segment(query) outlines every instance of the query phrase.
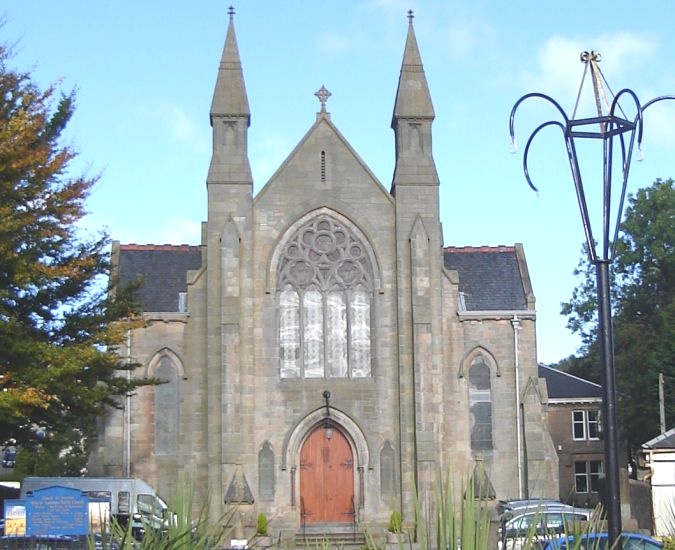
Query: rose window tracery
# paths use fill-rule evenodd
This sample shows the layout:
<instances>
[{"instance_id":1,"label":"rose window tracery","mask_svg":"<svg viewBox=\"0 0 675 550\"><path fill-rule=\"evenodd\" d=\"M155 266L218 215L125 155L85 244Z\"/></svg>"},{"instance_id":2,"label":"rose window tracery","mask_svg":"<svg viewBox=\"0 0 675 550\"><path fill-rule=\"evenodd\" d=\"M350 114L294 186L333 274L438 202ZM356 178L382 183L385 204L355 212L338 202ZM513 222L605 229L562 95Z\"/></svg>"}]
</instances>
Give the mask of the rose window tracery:
<instances>
[{"instance_id":1,"label":"rose window tracery","mask_svg":"<svg viewBox=\"0 0 675 550\"><path fill-rule=\"evenodd\" d=\"M281 377L370 377L371 363L372 268L364 244L343 224L324 213L314 218L297 230L285 244L280 256L278 278L280 358Z\"/></svg>"}]
</instances>

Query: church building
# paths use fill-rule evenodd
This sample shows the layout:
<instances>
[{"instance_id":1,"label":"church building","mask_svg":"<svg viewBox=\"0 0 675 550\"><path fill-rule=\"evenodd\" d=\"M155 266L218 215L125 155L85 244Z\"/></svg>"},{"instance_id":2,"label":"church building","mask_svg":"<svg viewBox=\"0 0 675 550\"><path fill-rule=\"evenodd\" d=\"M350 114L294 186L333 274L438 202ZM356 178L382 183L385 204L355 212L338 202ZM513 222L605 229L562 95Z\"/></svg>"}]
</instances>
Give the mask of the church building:
<instances>
[{"instance_id":1,"label":"church building","mask_svg":"<svg viewBox=\"0 0 675 550\"><path fill-rule=\"evenodd\" d=\"M319 111L313 124L262 189L255 196L246 141L251 113L231 14L210 111L214 147L207 178L208 214L198 246L113 244L113 278L123 283L140 280L139 298L144 308L145 326L131 331L124 354L141 365L131 376L160 378L166 383L140 388L107 417L91 460L90 474L140 477L168 496L182 477L193 482L197 504L208 500L214 518L236 504L250 526L259 512L265 513L274 532L296 533L306 528L386 525L393 510L401 510L404 522L414 521L415 502L430 502L440 474L452 476L457 487L474 472L485 498L558 497L558 459L548 430L546 383L538 377L535 329L535 301L522 246L444 247L439 208L439 180L432 149L434 110L410 14L397 91L392 89L395 159L391 184L385 187L354 150L328 111L326 88L317 91Z\"/></svg>"}]
</instances>

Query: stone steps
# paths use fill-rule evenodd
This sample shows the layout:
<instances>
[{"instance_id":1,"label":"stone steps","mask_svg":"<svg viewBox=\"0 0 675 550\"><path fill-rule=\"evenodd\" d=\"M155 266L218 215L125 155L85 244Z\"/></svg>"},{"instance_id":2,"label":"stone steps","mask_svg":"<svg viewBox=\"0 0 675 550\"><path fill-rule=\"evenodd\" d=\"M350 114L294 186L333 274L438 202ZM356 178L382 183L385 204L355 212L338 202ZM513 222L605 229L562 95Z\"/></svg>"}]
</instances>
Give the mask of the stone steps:
<instances>
[{"instance_id":1,"label":"stone steps","mask_svg":"<svg viewBox=\"0 0 675 550\"><path fill-rule=\"evenodd\" d=\"M295 534L294 541L296 548L309 548L319 550L361 548L365 546L366 542L365 534L361 532L352 524L347 524L344 526L313 526L302 529Z\"/></svg>"}]
</instances>

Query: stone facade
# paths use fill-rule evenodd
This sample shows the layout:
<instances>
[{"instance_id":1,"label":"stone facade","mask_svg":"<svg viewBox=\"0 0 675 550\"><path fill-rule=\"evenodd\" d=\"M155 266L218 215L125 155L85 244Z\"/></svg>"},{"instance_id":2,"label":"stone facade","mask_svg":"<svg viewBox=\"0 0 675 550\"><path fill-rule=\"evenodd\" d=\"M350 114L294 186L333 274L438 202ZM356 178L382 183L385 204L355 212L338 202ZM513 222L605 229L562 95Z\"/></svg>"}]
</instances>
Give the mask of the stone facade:
<instances>
[{"instance_id":1,"label":"stone facade","mask_svg":"<svg viewBox=\"0 0 675 550\"><path fill-rule=\"evenodd\" d=\"M490 497L557 497L557 457L548 430L546 388L537 375L534 300L522 247L443 247L439 208L439 183L431 147L434 111L410 18L392 124L396 139L396 162L391 190L384 188L332 122L323 91L315 123L261 191L254 196L246 142L250 115L232 19L229 25L210 114L213 131L213 154L208 176L208 214L200 247L113 244L114 274L124 283L141 276L147 326L130 334L126 353L143 366L133 376L159 376L169 383L141 389L106 420L91 466L98 474L139 476L168 494L182 473L193 479L199 503L208 497L214 518L234 502L250 515L265 511L275 529L296 530L309 523L386 523L392 510L401 509L405 521L413 520L416 490L425 503L441 471L458 480L479 469ZM351 504L342 511L328 509L338 492ZM346 482L336 483L331 476L340 468Z\"/></svg>"}]
</instances>

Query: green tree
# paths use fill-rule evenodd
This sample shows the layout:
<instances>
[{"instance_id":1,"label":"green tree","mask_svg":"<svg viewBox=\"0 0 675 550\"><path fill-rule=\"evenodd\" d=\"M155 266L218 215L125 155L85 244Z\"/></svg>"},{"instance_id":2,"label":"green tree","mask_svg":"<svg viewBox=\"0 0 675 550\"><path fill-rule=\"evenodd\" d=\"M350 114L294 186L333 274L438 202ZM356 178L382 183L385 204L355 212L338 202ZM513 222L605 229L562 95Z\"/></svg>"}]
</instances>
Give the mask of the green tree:
<instances>
[{"instance_id":1,"label":"green tree","mask_svg":"<svg viewBox=\"0 0 675 550\"><path fill-rule=\"evenodd\" d=\"M115 351L135 317L129 292L118 290L113 294L105 283L109 267L108 239L106 235L86 236L77 226L85 214L84 204L97 177L68 176L69 165L77 154L72 148L61 144L61 135L74 111L74 93L58 94L53 86L41 91L32 81L31 74L10 69L11 52L0 44L0 225L0 432L7 438L14 438L28 459L24 460L26 473L76 473L84 465L88 441L94 431L96 418L137 384L120 375L120 369L131 369L134 365L125 365ZM50 467L35 468L34 461Z\"/></svg>"},{"instance_id":2,"label":"green tree","mask_svg":"<svg viewBox=\"0 0 675 550\"><path fill-rule=\"evenodd\" d=\"M672 179L665 180L657 179L652 186L640 190L629 197L616 248L616 256L612 266L612 289L617 395L619 422L622 433L632 447L637 446L659 433L658 374L664 373L666 395L671 395L675 389L675 257L673 250L675 243L675 192ZM589 263L585 254L574 273L582 279L569 302L562 305L562 313L568 316L568 327L583 337L580 354L561 361L558 367L601 383L597 331L595 269ZM675 421L675 401L671 398L665 400L667 421Z\"/></svg>"}]
</instances>

